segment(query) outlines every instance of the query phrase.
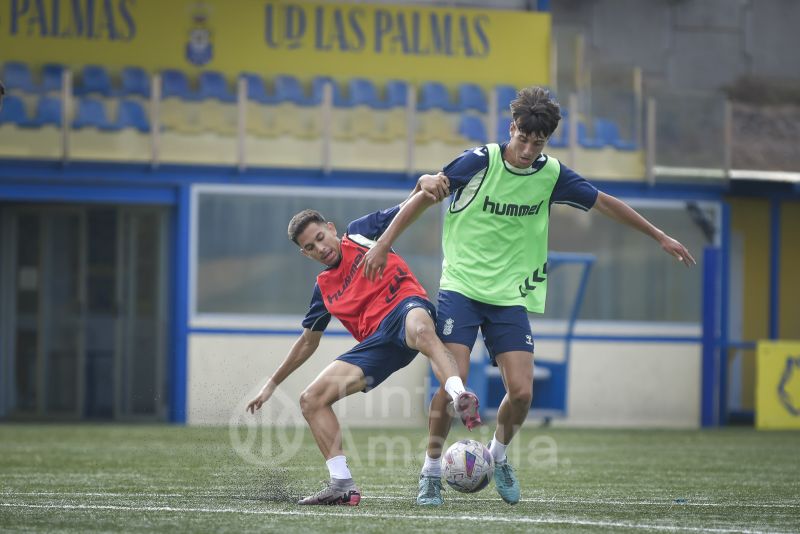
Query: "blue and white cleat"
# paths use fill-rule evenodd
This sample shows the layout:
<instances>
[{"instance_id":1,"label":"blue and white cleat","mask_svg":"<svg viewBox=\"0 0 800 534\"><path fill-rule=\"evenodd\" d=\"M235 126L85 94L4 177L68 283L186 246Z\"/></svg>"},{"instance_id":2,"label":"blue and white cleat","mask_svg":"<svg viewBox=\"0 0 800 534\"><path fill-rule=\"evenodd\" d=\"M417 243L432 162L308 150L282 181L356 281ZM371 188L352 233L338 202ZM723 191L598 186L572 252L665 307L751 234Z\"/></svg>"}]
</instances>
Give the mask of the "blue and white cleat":
<instances>
[{"instance_id":1,"label":"blue and white cleat","mask_svg":"<svg viewBox=\"0 0 800 534\"><path fill-rule=\"evenodd\" d=\"M514 473L512 466L508 464L507 460L495 463L495 469L494 476L497 492L505 502L512 505L518 503L520 499L520 488L518 480Z\"/></svg>"},{"instance_id":2,"label":"blue and white cleat","mask_svg":"<svg viewBox=\"0 0 800 534\"><path fill-rule=\"evenodd\" d=\"M419 491L417 499L417 504L423 506L439 506L443 504L443 499L441 495L443 488L441 478L437 476L432 476L420 475L419 484Z\"/></svg>"}]
</instances>

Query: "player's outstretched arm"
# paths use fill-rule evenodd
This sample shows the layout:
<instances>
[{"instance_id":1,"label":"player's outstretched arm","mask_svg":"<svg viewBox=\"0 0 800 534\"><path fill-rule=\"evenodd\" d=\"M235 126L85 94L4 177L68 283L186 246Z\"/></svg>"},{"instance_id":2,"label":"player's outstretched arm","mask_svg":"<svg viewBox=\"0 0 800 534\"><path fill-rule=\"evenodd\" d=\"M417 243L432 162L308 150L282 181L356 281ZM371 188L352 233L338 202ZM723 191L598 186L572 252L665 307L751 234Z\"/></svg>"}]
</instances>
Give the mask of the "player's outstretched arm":
<instances>
[{"instance_id":1,"label":"player's outstretched arm","mask_svg":"<svg viewBox=\"0 0 800 534\"><path fill-rule=\"evenodd\" d=\"M322 331L313 331L306 328L293 345L285 359L276 370L269 378L256 397L249 402L245 410L253 413L261 407L271 397L278 385L304 363L317 350L322 335Z\"/></svg>"},{"instance_id":2,"label":"player's outstretched arm","mask_svg":"<svg viewBox=\"0 0 800 534\"><path fill-rule=\"evenodd\" d=\"M429 207L437 202L430 193L420 190L414 194L401 204L401 208L387 228L372 247L366 254L362 263L364 270L364 276L371 281L377 277L381 279L387 260L387 255L397 237L409 226Z\"/></svg>"},{"instance_id":3,"label":"player's outstretched arm","mask_svg":"<svg viewBox=\"0 0 800 534\"><path fill-rule=\"evenodd\" d=\"M638 230L656 240L662 248L666 252L688 267L697 263L685 246L653 225L640 214L624 202L610 195L599 192L594 207L601 213L615 220Z\"/></svg>"}]
</instances>

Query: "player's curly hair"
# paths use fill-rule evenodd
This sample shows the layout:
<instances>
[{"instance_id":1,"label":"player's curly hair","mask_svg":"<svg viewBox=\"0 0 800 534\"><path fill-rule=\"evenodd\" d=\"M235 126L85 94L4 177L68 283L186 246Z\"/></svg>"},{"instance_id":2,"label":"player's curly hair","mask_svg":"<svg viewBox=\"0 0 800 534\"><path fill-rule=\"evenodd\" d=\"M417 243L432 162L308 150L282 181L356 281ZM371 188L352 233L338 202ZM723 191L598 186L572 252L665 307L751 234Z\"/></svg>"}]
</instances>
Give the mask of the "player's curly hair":
<instances>
[{"instance_id":1,"label":"player's curly hair","mask_svg":"<svg viewBox=\"0 0 800 534\"><path fill-rule=\"evenodd\" d=\"M534 86L521 89L514 100L510 104L512 117L518 129L526 135L540 135L548 138L556 129L561 119L560 107L547 90L541 87Z\"/></svg>"},{"instance_id":2,"label":"player's curly hair","mask_svg":"<svg viewBox=\"0 0 800 534\"><path fill-rule=\"evenodd\" d=\"M323 215L316 210L306 209L294 215L291 219L288 226L288 236L290 240L299 245L297 238L306 228L311 223L317 223L324 224L327 222Z\"/></svg>"}]
</instances>

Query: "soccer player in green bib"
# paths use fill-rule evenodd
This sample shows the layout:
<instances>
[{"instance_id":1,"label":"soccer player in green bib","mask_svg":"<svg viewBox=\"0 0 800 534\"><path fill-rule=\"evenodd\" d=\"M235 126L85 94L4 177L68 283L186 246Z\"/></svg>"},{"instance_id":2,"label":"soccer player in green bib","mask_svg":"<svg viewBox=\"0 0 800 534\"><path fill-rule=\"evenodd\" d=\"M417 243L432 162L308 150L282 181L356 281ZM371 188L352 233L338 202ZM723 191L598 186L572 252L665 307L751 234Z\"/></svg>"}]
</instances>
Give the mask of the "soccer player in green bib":
<instances>
[{"instance_id":1,"label":"soccer player in green bib","mask_svg":"<svg viewBox=\"0 0 800 534\"><path fill-rule=\"evenodd\" d=\"M497 427L489 448L496 463L495 478L497 490L504 501L512 505L520 500L519 482L506 458L506 448L528 415L532 398L533 374L533 339L527 312L544 312L547 283L548 227L551 203L567 204L586 211L594 209L653 238L666 252L688 267L696 262L684 245L661 231L625 203L601 191L554 158L541 153L561 119L559 106L540 86L521 89L511 104L512 119L508 142L477 147L464 152L436 176L426 175L419 179L421 190L406 204L364 259L364 275L371 280L382 275L387 253L398 235L435 201L424 195L425 190L441 200L453 192L444 222L443 241L444 260L438 299L437 332L457 361L462 379L466 382L471 351L480 328L493 365L498 366L507 392L497 412ZM430 438L420 479L418 505L442 505L440 456L452 420L446 409L449 398L441 387L430 402Z\"/></svg>"}]
</instances>

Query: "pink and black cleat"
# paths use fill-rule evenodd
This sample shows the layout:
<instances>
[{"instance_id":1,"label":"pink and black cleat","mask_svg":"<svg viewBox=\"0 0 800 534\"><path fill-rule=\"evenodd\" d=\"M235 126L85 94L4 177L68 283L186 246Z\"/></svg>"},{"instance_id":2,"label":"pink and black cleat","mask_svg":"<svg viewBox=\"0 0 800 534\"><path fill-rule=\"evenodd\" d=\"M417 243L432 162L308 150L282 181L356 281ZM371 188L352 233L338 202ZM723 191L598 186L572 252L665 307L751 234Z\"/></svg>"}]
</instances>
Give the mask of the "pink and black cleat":
<instances>
[{"instance_id":1,"label":"pink and black cleat","mask_svg":"<svg viewBox=\"0 0 800 534\"><path fill-rule=\"evenodd\" d=\"M468 391L463 391L457 398L454 403L454 407L456 412L461 418L464 425L470 430L482 424L479 412L479 401L477 396L473 393Z\"/></svg>"},{"instance_id":2,"label":"pink and black cleat","mask_svg":"<svg viewBox=\"0 0 800 534\"><path fill-rule=\"evenodd\" d=\"M299 505L337 505L358 506L361 499L361 495L359 490L353 483L347 486L342 488L328 481L325 487L315 494L297 501Z\"/></svg>"}]
</instances>

